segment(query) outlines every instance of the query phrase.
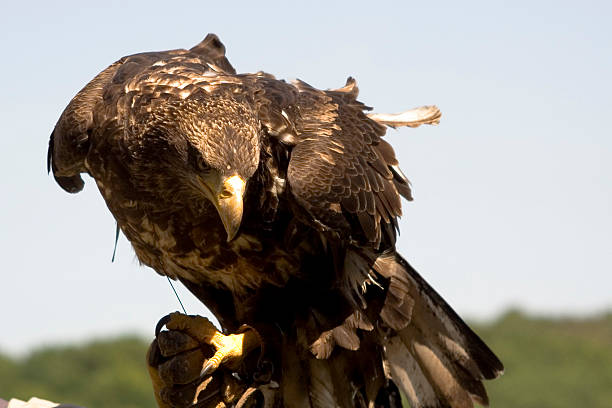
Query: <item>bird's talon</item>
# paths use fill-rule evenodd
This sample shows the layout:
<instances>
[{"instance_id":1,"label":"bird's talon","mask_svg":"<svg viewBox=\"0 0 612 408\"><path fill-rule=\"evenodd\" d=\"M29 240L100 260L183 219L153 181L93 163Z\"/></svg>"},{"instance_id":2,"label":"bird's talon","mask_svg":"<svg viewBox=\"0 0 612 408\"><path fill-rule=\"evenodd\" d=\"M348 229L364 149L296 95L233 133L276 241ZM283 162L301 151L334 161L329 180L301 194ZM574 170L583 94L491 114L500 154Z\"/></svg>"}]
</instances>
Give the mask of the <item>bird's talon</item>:
<instances>
[{"instance_id":1,"label":"bird's talon","mask_svg":"<svg viewBox=\"0 0 612 408\"><path fill-rule=\"evenodd\" d=\"M227 365L233 368L238 367L247 354L261 345L261 339L258 333L252 327L247 327L243 332L236 334L225 335L218 331L212 323L206 318L199 316L190 316L176 312L168 315L161 319L156 328L156 333L159 333L164 325L170 330L175 330L183 332L202 344L206 344L214 347L215 351L214 355L205 362L200 373L200 378L210 375L222 365Z\"/></svg>"},{"instance_id":2,"label":"bird's talon","mask_svg":"<svg viewBox=\"0 0 612 408\"><path fill-rule=\"evenodd\" d=\"M202 379L213 372L217 367L215 367L213 363L209 360L204 364L204 365L200 373L200 379Z\"/></svg>"},{"instance_id":3,"label":"bird's talon","mask_svg":"<svg viewBox=\"0 0 612 408\"><path fill-rule=\"evenodd\" d=\"M169 315L166 315L159 320L155 328L155 337L157 338L165 325L170 321L172 314L167 314Z\"/></svg>"}]
</instances>

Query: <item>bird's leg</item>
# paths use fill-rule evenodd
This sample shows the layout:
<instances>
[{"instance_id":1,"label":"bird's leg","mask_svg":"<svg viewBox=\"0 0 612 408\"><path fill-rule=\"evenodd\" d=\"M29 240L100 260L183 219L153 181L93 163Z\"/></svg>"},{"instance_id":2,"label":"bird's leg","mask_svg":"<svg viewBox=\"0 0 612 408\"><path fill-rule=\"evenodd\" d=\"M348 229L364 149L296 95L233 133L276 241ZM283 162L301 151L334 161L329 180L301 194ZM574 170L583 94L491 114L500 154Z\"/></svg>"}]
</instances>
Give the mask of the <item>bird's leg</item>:
<instances>
[{"instance_id":1,"label":"bird's leg","mask_svg":"<svg viewBox=\"0 0 612 408\"><path fill-rule=\"evenodd\" d=\"M225 335L218 331L214 325L207 318L199 316L192 316L175 312L162 319L158 325L158 332L164 324L170 330L175 330L180 331L188 335L200 343L208 344L214 347L215 351L214 355L206 361L203 365L200 375L202 377L213 373L221 364L233 369L237 368L249 352L261 346L262 342L260 337L256 330L247 326L241 333L235 334Z\"/></svg>"}]
</instances>

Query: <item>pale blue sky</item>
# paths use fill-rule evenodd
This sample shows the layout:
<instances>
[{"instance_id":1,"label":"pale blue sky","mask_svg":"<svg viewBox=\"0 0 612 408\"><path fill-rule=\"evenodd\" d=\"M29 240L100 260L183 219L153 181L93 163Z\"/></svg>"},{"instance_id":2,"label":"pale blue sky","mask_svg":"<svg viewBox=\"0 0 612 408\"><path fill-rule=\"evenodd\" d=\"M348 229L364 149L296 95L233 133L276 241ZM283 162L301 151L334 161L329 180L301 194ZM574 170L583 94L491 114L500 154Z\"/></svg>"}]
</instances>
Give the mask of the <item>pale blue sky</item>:
<instances>
[{"instance_id":1,"label":"pale blue sky","mask_svg":"<svg viewBox=\"0 0 612 408\"><path fill-rule=\"evenodd\" d=\"M121 56L137 52L194 46L209 32L216 32L227 46L230 61L241 72L264 70L282 78L299 78L321 88L342 86L348 74L357 78L363 101L380 112L397 111L425 104L437 104L443 112L441 126L388 132L414 188L415 202L405 205L399 249L460 314L474 318L491 318L513 305L538 314L587 314L612 308L612 105L612 10L609 2L384 2L336 4L330 1L295 7L284 3L251 2L222 7L221 2L97 2L97 6L76 2L37 2L0 5L2 56L0 67L3 95L0 105L3 134L0 147L0 249L3 261L0 306L2 321L0 349L20 352L34 345L135 331L150 335L158 317L179 307L165 279L138 265L126 240L121 238L116 263L110 264L115 223L90 179L83 193L73 196L62 191L46 173L45 164L48 136L69 99L94 75ZM205 313L204 308L179 287L190 313Z\"/></svg>"}]
</instances>

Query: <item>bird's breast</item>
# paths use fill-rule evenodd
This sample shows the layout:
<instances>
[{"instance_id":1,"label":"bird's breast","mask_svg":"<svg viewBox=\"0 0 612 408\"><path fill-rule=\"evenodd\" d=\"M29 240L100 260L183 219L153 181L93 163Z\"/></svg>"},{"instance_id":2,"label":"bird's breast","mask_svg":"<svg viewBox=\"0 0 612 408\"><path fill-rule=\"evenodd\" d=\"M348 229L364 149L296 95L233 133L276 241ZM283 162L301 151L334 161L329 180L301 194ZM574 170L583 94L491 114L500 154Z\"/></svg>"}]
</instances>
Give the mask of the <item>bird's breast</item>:
<instances>
[{"instance_id":1,"label":"bird's breast","mask_svg":"<svg viewBox=\"0 0 612 408\"><path fill-rule=\"evenodd\" d=\"M177 221L185 218L178 216L160 221L144 214L137 223L129 222L121 227L131 242L140 261L156 270L160 274L172 277L185 279L198 284L204 284L230 289L238 298L265 285L283 286L291 276L299 274L300 259L297 253L287 251L270 240L247 231L239 233L231 242L227 242L221 223L212 220L191 226L177 225Z\"/></svg>"},{"instance_id":2,"label":"bird's breast","mask_svg":"<svg viewBox=\"0 0 612 408\"><path fill-rule=\"evenodd\" d=\"M124 234L131 243L140 262L154 269L157 273L174 278L181 278L197 284L229 289L236 297L241 298L265 285L284 286L291 276L301 275L300 264L306 253L302 250L286 250L282 242L267 235L257 224L248 227L244 224L237 236L227 243L227 234L215 208L204 199L199 205L191 201L191 207L174 207L160 200L128 199L129 195L117 183L104 183L101 177L96 177L98 187Z\"/></svg>"}]
</instances>

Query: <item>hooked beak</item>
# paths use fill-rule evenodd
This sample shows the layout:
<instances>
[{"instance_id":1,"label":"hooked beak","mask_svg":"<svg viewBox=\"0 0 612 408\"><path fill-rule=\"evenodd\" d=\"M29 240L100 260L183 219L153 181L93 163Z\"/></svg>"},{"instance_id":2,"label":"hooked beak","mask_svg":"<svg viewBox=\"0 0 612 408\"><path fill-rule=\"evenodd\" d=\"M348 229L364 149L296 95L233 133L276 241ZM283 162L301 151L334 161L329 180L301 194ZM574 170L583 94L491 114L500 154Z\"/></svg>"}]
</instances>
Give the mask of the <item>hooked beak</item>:
<instances>
[{"instance_id":1,"label":"hooked beak","mask_svg":"<svg viewBox=\"0 0 612 408\"><path fill-rule=\"evenodd\" d=\"M209 199L216 208L218 212L227 234L227 241L230 242L236 235L240 227L243 213L243 199L246 185L246 181L236 174L226 178L222 178L219 183L215 183L215 188L211 188L210 184L206 183L204 179L200 181Z\"/></svg>"}]
</instances>

